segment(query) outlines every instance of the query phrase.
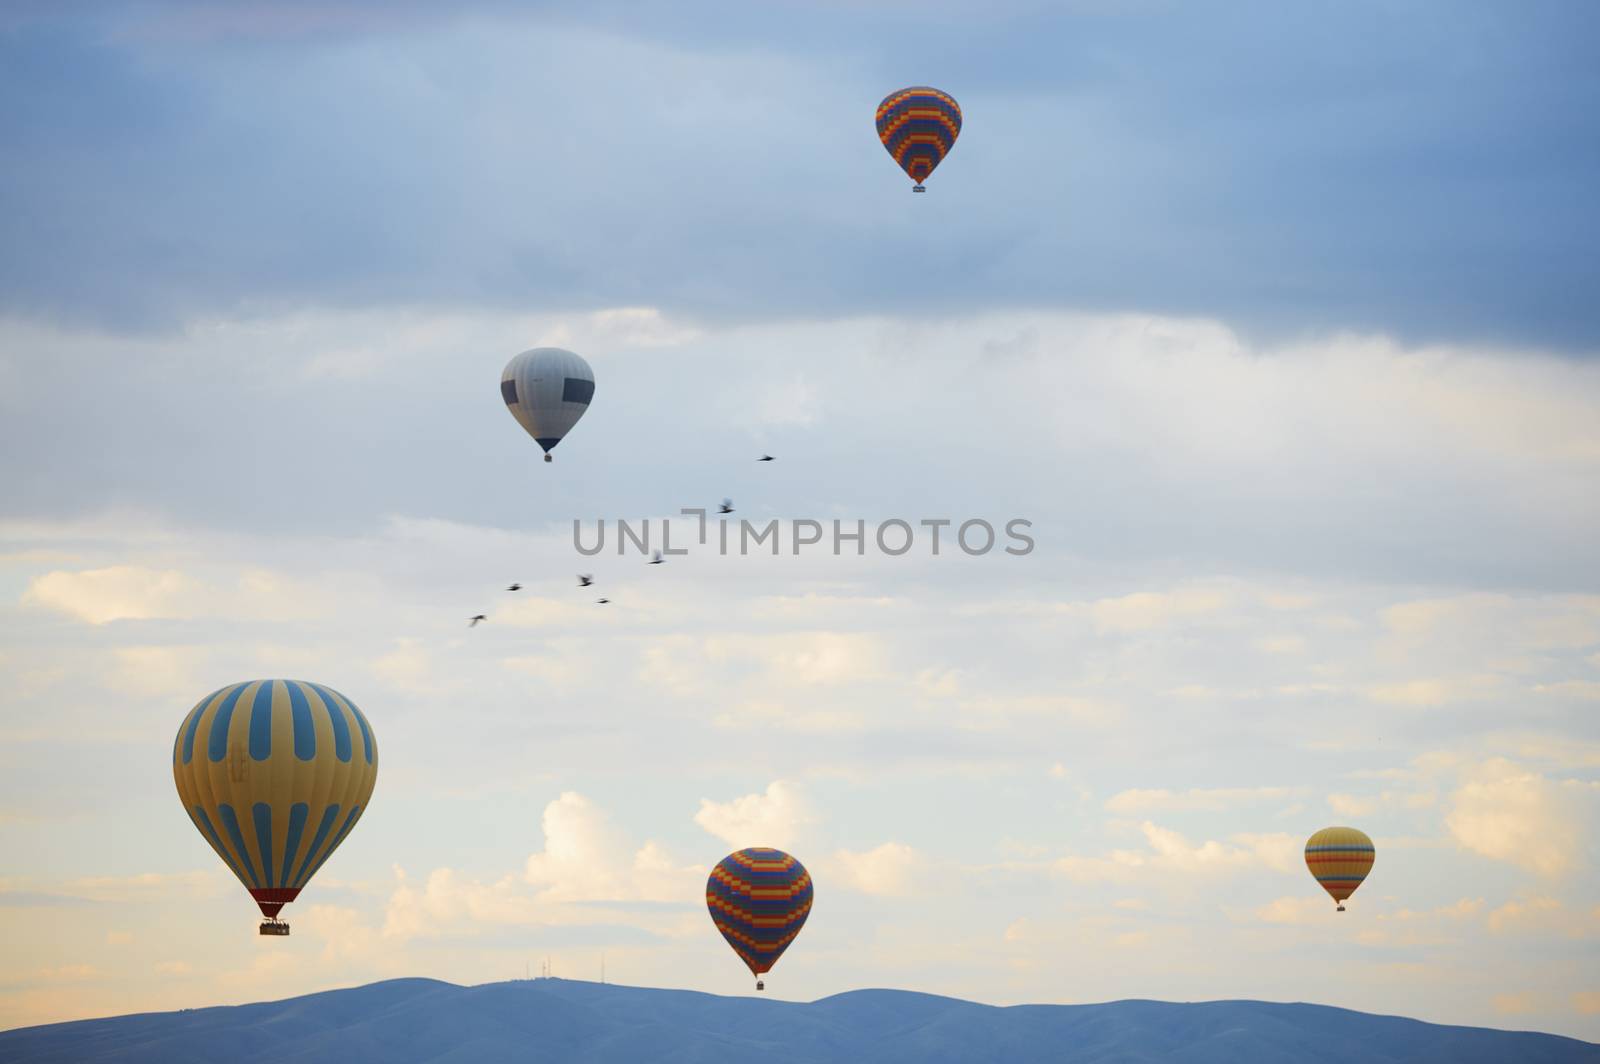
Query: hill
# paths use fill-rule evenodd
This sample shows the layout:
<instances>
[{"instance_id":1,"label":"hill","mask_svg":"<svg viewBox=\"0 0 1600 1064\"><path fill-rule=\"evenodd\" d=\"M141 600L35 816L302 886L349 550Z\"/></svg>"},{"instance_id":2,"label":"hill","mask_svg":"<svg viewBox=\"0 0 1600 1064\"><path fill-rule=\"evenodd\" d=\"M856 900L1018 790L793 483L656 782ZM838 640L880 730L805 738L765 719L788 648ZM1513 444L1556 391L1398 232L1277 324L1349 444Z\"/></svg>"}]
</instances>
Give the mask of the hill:
<instances>
[{"instance_id":1,"label":"hill","mask_svg":"<svg viewBox=\"0 0 1600 1064\"><path fill-rule=\"evenodd\" d=\"M1600 1061L1600 1045L1551 1035L1438 1025L1317 1005L1230 1001L1183 1004L1133 1000L1089 1005L1033 1005L1002 1008L903 991L860 990L806 1004L546 979L466 987L425 979L401 979L274 1002L72 1022L0 1032L0 1060L11 1062L209 1064L220 1059L351 1063L553 1061L593 1064L650 1061L719 1064L734 1060L795 1064L830 1061L1103 1064L1221 1064L1395 1062L1563 1064Z\"/></svg>"}]
</instances>

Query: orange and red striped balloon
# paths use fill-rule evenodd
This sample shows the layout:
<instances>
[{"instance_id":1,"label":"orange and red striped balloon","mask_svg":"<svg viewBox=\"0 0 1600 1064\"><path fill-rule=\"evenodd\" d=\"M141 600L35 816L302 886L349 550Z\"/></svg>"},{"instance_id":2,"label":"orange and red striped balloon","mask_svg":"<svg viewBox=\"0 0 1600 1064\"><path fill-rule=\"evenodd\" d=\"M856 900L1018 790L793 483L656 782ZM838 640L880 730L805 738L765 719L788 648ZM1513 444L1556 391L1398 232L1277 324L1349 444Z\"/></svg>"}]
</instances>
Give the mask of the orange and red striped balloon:
<instances>
[{"instance_id":1,"label":"orange and red striped balloon","mask_svg":"<svg viewBox=\"0 0 1600 1064\"><path fill-rule=\"evenodd\" d=\"M954 98L935 88L916 86L899 90L886 96L876 110L876 126L881 142L894 160L915 182L914 191L924 191L923 183L953 148L962 126L961 110Z\"/></svg>"},{"instance_id":2,"label":"orange and red striped balloon","mask_svg":"<svg viewBox=\"0 0 1600 1064\"><path fill-rule=\"evenodd\" d=\"M797 859L780 850L760 847L743 849L727 856L714 867L707 881L706 904L716 928L758 979L757 989L764 988L759 976L769 971L801 931L812 908L813 886L809 873Z\"/></svg>"},{"instance_id":3,"label":"orange and red striped balloon","mask_svg":"<svg viewBox=\"0 0 1600 1064\"><path fill-rule=\"evenodd\" d=\"M1374 864L1375 850L1371 839L1361 831L1347 827L1330 827L1318 831L1309 838L1305 847L1305 861L1310 872L1336 902L1338 911L1344 911L1344 903L1363 882Z\"/></svg>"}]
</instances>

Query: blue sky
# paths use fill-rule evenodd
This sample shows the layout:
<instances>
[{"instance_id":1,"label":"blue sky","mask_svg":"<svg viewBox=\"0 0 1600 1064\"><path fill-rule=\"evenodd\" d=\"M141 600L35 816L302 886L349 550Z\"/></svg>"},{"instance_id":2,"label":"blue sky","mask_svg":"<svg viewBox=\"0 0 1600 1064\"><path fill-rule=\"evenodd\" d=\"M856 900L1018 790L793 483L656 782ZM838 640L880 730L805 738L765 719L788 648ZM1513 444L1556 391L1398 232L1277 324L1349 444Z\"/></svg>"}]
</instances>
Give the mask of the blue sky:
<instances>
[{"instance_id":1,"label":"blue sky","mask_svg":"<svg viewBox=\"0 0 1600 1064\"><path fill-rule=\"evenodd\" d=\"M475 6L160 4L12 5L0 23L0 284L0 849L14 857L0 876L0 1026L286 995L402 974L485 982L555 956L559 973L643 983L742 993L747 981L701 910L704 871L736 845L789 846L818 877L818 911L771 985L792 998L886 984L999 1002L1228 997L1295 999L1600 1038L1594 831L1600 807L1600 376L1592 188L1600 186L1589 6L1059 4ZM225 683L266 674L331 683L364 708L384 753L372 810L289 915L290 939L257 940L248 902L181 815L166 766L173 730L196 699ZM661 518L729 496L751 520L1031 519L1033 555L641 559L575 555L572 520ZM548 467L503 408L495 384L509 356L540 343L572 347L595 366L596 403ZM962 101L967 125L925 196L915 196L872 136L871 109L890 88L935 83ZM1299 862L1305 836L1344 821L1374 835L1379 865L1347 914L1336 917ZM614 603L602 612L572 584L590 570Z\"/></svg>"},{"instance_id":2,"label":"blue sky","mask_svg":"<svg viewBox=\"0 0 1600 1064\"><path fill-rule=\"evenodd\" d=\"M1294 334L1340 328L1377 329L1417 338L1518 340L1579 350L1594 344L1595 222L1587 197L1600 172L1592 125L1600 87L1586 48L1596 17L1586 5L1323 5L1313 10L1264 4L1150 4L718 6L634 5L597 15L576 4L521 15L494 4L449 17L357 5L319 16L320 5L91 5L75 18L17 14L4 37L7 147L6 308L55 320L156 328L198 314L299 305L463 304L518 309L653 304L671 312L724 318L833 316L860 312L957 313L1000 306L1222 315L1238 327ZM931 71L957 85L969 118L960 166L941 175L939 197L910 202L861 147L863 100Z\"/></svg>"}]
</instances>

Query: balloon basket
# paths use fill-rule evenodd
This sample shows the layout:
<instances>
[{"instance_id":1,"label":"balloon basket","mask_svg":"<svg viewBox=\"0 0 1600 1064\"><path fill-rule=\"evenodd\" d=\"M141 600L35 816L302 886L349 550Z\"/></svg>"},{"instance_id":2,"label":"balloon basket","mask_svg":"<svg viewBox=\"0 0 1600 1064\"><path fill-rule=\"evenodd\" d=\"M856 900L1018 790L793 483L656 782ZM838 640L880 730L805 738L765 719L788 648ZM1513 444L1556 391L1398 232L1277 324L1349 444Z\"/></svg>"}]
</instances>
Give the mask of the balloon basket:
<instances>
[{"instance_id":1,"label":"balloon basket","mask_svg":"<svg viewBox=\"0 0 1600 1064\"><path fill-rule=\"evenodd\" d=\"M1341 903L1336 906L1336 912L1342 912L1346 911L1345 906Z\"/></svg>"},{"instance_id":2,"label":"balloon basket","mask_svg":"<svg viewBox=\"0 0 1600 1064\"><path fill-rule=\"evenodd\" d=\"M263 936L288 936L291 928L287 922L279 919L268 918L263 920L259 926L259 934Z\"/></svg>"},{"instance_id":3,"label":"balloon basket","mask_svg":"<svg viewBox=\"0 0 1600 1064\"><path fill-rule=\"evenodd\" d=\"M544 462L548 463L553 462L553 456L547 453L543 457Z\"/></svg>"},{"instance_id":4,"label":"balloon basket","mask_svg":"<svg viewBox=\"0 0 1600 1064\"><path fill-rule=\"evenodd\" d=\"M918 184L913 187L912 191L915 193L925 193L926 189L924 185Z\"/></svg>"},{"instance_id":5,"label":"balloon basket","mask_svg":"<svg viewBox=\"0 0 1600 1064\"><path fill-rule=\"evenodd\" d=\"M764 982L758 979L756 983L756 991L764 991Z\"/></svg>"}]
</instances>

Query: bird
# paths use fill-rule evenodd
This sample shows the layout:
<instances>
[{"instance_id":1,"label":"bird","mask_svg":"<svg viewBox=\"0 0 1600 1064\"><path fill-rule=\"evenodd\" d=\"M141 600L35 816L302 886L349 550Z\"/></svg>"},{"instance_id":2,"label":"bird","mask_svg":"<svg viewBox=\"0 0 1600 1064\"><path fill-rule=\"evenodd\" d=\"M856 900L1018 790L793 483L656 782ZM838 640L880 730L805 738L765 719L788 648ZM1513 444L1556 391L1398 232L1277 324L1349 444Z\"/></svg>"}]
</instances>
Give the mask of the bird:
<instances>
[{"instance_id":1,"label":"bird","mask_svg":"<svg viewBox=\"0 0 1600 1064\"><path fill-rule=\"evenodd\" d=\"M730 514L734 511L731 499L724 499L719 509L719 514Z\"/></svg>"},{"instance_id":2,"label":"bird","mask_svg":"<svg viewBox=\"0 0 1600 1064\"><path fill-rule=\"evenodd\" d=\"M479 614L472 616L469 620L469 627L475 627L481 622L487 619L485 615Z\"/></svg>"},{"instance_id":3,"label":"bird","mask_svg":"<svg viewBox=\"0 0 1600 1064\"><path fill-rule=\"evenodd\" d=\"M774 456L764 454L761 458L756 461L760 462L769 462L775 460Z\"/></svg>"},{"instance_id":4,"label":"bird","mask_svg":"<svg viewBox=\"0 0 1600 1064\"><path fill-rule=\"evenodd\" d=\"M522 586L519 582L514 582L505 589L509 592L521 591Z\"/></svg>"},{"instance_id":5,"label":"bird","mask_svg":"<svg viewBox=\"0 0 1600 1064\"><path fill-rule=\"evenodd\" d=\"M607 604L611 601L607 598L603 597L597 600L597 604Z\"/></svg>"},{"instance_id":6,"label":"bird","mask_svg":"<svg viewBox=\"0 0 1600 1064\"><path fill-rule=\"evenodd\" d=\"M592 575L588 574L578 574L579 587L588 587L592 585L593 581Z\"/></svg>"},{"instance_id":7,"label":"bird","mask_svg":"<svg viewBox=\"0 0 1600 1064\"><path fill-rule=\"evenodd\" d=\"M653 556L651 560L648 564L662 564L664 561L661 551L653 551Z\"/></svg>"}]
</instances>

